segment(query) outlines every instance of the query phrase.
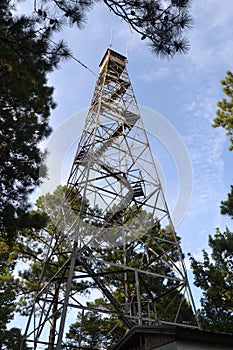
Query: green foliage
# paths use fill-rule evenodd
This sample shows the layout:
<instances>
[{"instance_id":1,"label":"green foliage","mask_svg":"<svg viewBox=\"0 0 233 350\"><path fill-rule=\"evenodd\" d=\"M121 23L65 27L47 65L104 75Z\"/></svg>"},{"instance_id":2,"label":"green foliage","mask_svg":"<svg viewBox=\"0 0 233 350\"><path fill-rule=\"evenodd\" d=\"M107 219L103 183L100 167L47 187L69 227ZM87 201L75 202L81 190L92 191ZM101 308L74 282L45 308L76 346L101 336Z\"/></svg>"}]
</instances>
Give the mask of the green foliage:
<instances>
[{"instance_id":1,"label":"green foliage","mask_svg":"<svg viewBox=\"0 0 233 350\"><path fill-rule=\"evenodd\" d=\"M221 204L220 208L221 210L221 214L225 215L229 215L233 220L233 187L231 184L231 192L227 194L227 199L226 201L222 201Z\"/></svg>"},{"instance_id":2,"label":"green foliage","mask_svg":"<svg viewBox=\"0 0 233 350\"><path fill-rule=\"evenodd\" d=\"M102 247L97 248L90 254L93 256L92 265L93 271L106 273L102 281L112 292L115 298L121 305L130 304L137 308L137 295L135 291L135 269L140 270L145 269L150 273L141 275L140 284L141 308L142 316L147 316L149 307L148 300L156 302L156 316L155 309L151 308L150 313L151 319L158 317L159 321L173 322L193 324L194 320L194 316L190 306L185 298L182 299L180 293L177 288L177 282L171 279L157 278L149 272L163 276L174 277L174 273L166 262L162 262L161 259L155 259L155 256L161 256L161 249L167 252L167 258L171 257L174 262L178 261L178 251L172 249L168 249L171 238L171 234L168 230L157 227L153 228L150 233L155 236L158 241L154 241L150 236L140 236L135 221L134 224L135 236L137 236L133 242L129 241L124 248L119 245L111 249ZM92 307L92 311L87 311L82 314L78 313L76 322L71 325L67 337L67 345L77 346L81 341L81 347L93 349L98 345L101 348L108 348L121 339L125 332L125 328L115 313L115 309L106 298L99 298L95 300L87 303L87 307ZM171 303L172 299L183 300L180 309L180 313L176 319L177 303ZM122 267L124 264L129 268L126 273L122 272ZM96 309L108 311L102 314L97 314ZM144 214L145 225L146 223L146 216L149 221L151 216ZM93 259L95 255L99 256L97 260ZM107 315L110 311L111 315Z\"/></svg>"},{"instance_id":3,"label":"green foliage","mask_svg":"<svg viewBox=\"0 0 233 350\"><path fill-rule=\"evenodd\" d=\"M121 339L125 332L121 324L117 320L116 316L107 316L99 314L94 313L89 311L84 316L82 313L78 313L77 317L77 321L71 325L70 329L66 336L67 341L66 344L68 348L72 346L77 347L77 344L79 344L80 336L80 331L82 335L82 346L91 350L97 348L108 348Z\"/></svg>"},{"instance_id":4,"label":"green foliage","mask_svg":"<svg viewBox=\"0 0 233 350\"><path fill-rule=\"evenodd\" d=\"M4 240L0 238L0 349L13 350L18 350L22 339L21 332L18 328L7 329L8 324L14 317L14 312L16 308L16 299L19 291L19 287L18 280L14 277L13 273L16 261L17 256L14 251L12 253L12 247L9 247Z\"/></svg>"},{"instance_id":5,"label":"green foliage","mask_svg":"<svg viewBox=\"0 0 233 350\"><path fill-rule=\"evenodd\" d=\"M39 183L41 177L45 176L45 168L43 162L44 155L38 144L47 137L51 130L49 126L50 111L56 107L52 97L53 89L47 85L47 74L56 67L62 56L66 55L64 44L52 45L50 40L52 33L47 29L38 29L37 19L24 16L15 16L10 0L0 2L0 131L0 141L1 161L0 176L1 180L0 187L0 231L2 235L7 236L11 235L11 240L15 236L18 223L23 226L22 216L28 205L28 197Z\"/></svg>"},{"instance_id":6,"label":"green foliage","mask_svg":"<svg viewBox=\"0 0 233 350\"><path fill-rule=\"evenodd\" d=\"M41 276L41 273L51 241L52 236L54 246L53 257L49 260L43 282L44 283L50 280L64 263L69 256L66 253L67 249L71 244L67 231L78 215L72 209L68 220L68 216L64 219L60 204L64 203L65 186L58 186L52 194L48 193L38 198L35 204L36 210L30 213L30 214L39 216L44 226L40 225L36 228L26 228L18 232L18 236L16 250L19 259L27 263L28 268L21 271L19 271L20 281L21 296L19 300L18 309L23 316L28 315L31 305L33 299L38 287L38 282ZM81 280L76 286L77 290L84 294L86 289L90 283ZM80 199L73 200L71 192L66 200L66 204L69 205L69 198L71 198L72 205L77 209L80 205ZM61 272L56 275L58 282L54 284L54 288L59 288L59 278L65 279ZM64 249L64 254L61 253Z\"/></svg>"},{"instance_id":7,"label":"green foliage","mask_svg":"<svg viewBox=\"0 0 233 350\"><path fill-rule=\"evenodd\" d=\"M12 273L14 267L14 263L11 259L10 249L5 243L2 239L0 242L0 252L1 250L0 257L0 296L1 294L0 303L1 316L0 321L0 329L5 329L8 322L13 318L13 314L15 307L15 301L17 290L15 282Z\"/></svg>"},{"instance_id":8,"label":"green foliage","mask_svg":"<svg viewBox=\"0 0 233 350\"><path fill-rule=\"evenodd\" d=\"M166 262L162 263L156 256L161 256L166 250L167 258L171 257L174 263L178 261L179 251L174 249L173 239L169 227L162 229L158 225L154 225L150 232L146 235L140 223L141 220L151 227L151 215L140 210L140 219L133 218L125 223L125 232L130 232L130 236L122 239L122 231L118 232L118 226L112 225L110 231L111 239L106 246L99 244L95 249L89 248L92 258L89 263L92 270L99 273L103 272L102 281L111 291L120 304L125 304L128 297L132 304L137 304L137 296L135 292L135 268L139 270L145 268L150 272L161 274L161 279L156 276L148 275L141 284L141 296L145 301L142 308L142 313L148 314L148 299L158 300L156 314L160 321L164 320L173 322L176 317L177 309L170 301L174 298L180 298L176 280L164 279L163 275L173 277L174 273ZM43 229L21 230L17 243L19 256L27 263L28 268L20 273L20 286L22 295L19 306L21 314L27 315L35 293L52 235L54 244L53 257L47 261L46 272L42 283L46 283L56 273L56 282L54 282L53 303L52 307L54 315L51 320L50 338L53 343L53 331L55 327L59 296L56 290L64 291L65 287L63 285L67 277L66 272L57 273L69 256L69 245L72 239L72 233L69 229L77 218L77 214L80 210L81 198L71 189L66 189L66 200L64 200L65 187L60 186L52 193L41 197L36 201L37 213L44 214L47 219L46 225ZM91 293L97 288L95 281L88 278L81 278L73 281L73 290L79 293L81 297L90 295L92 301L87 302L87 306L92 309L84 314L78 313L76 322L72 324L67 336L68 345L77 346L79 339L79 332L82 326L82 343L84 347L94 348L97 344L101 344L105 347L117 341L123 336L125 329L115 313L115 309L105 297L93 301ZM85 202L84 219L91 232L99 227L100 208L90 208L88 202ZM183 299L180 311L179 318L175 320L180 323L185 320L187 324L193 322L193 313L187 300ZM63 202L63 210L68 210L65 223L61 215L60 206ZM122 268L125 263L129 267L127 278ZM102 315L95 312L96 308L109 311ZM83 267L76 262L77 271L83 271ZM129 225L133 226L135 236L132 240L132 230ZM155 310L151 309L151 318L155 317ZM93 221L97 213L97 224ZM156 240L152 240L152 236L156 236ZM117 247L113 243L118 240ZM108 312L112 313L110 318ZM81 235L86 233L81 231Z\"/></svg>"},{"instance_id":9,"label":"green foliage","mask_svg":"<svg viewBox=\"0 0 233 350\"><path fill-rule=\"evenodd\" d=\"M214 122L213 127L223 127L226 131L226 133L229 137L231 144L229 148L229 150L233 150L233 74L231 71L227 71L225 79L220 82L223 86L223 91L225 94L229 99L224 98L216 104L219 108L216 113L216 117L214 118Z\"/></svg>"},{"instance_id":10,"label":"green foliage","mask_svg":"<svg viewBox=\"0 0 233 350\"><path fill-rule=\"evenodd\" d=\"M210 255L203 249L203 261L199 262L191 256L191 264L194 274L196 286L201 288L203 292L203 296L201 300L201 308L199 312L201 323L204 329L225 332L232 332L233 322L233 233L227 229L222 233L218 228L214 236L215 237L209 236L209 245L211 249L211 253Z\"/></svg>"},{"instance_id":11,"label":"green foliage","mask_svg":"<svg viewBox=\"0 0 233 350\"><path fill-rule=\"evenodd\" d=\"M62 57L68 57L68 52L63 42L54 45L52 38L53 33L60 29L65 19L81 28L85 20L86 13L96 1L47 1L47 11L43 5L45 1L35 2L37 16L28 17L23 15L17 16L10 0L0 2L0 146L1 154L0 215L1 263L0 279L1 297L0 346L4 349L12 350L19 348L20 330L12 328L6 331L6 326L11 319L16 308L16 300L19 289L21 294L18 309L26 315L30 306L32 295L36 291L38 280L55 224L60 214L59 210L63 188L58 188L54 195L48 195L37 201L37 210L29 211L29 197L46 173L43 161L45 155L38 146L50 134L49 117L55 106L53 99L53 88L47 85L47 75L57 67ZM128 2L103 1L110 10L125 21L144 38L149 38L153 52L162 56L172 56L177 52L185 52L188 43L182 38L183 29L189 26L191 21L188 11L190 0L174 1L167 7L162 0L154 2L150 1ZM65 261L66 257L60 254L66 241L64 231L64 222L61 218L58 228L60 228L53 237L55 244L55 254L45 276L48 280ZM66 204L74 209L70 217L80 211L80 198L70 191ZM28 263L29 268L19 274L20 282L13 277L16 258ZM75 287L82 293L85 293L91 282L79 281ZM83 209L85 217L87 210L90 216L93 211L100 213L99 208L89 208L87 201ZM101 222L91 222L85 218L87 224L99 227ZM111 326L110 319L105 320L106 329ZM53 310L56 315L56 300L54 299ZM104 329L98 331L103 340ZM59 286L55 283L54 287L55 291ZM136 265L137 255L134 251ZM93 315L89 315L92 323Z\"/></svg>"},{"instance_id":12,"label":"green foliage","mask_svg":"<svg viewBox=\"0 0 233 350\"><path fill-rule=\"evenodd\" d=\"M189 48L188 42L184 35L185 29L192 27L192 19L189 13L191 0L172 0L168 2L161 0L137 0L139 1L126 0L122 1L108 0L101 1L107 6L110 11L129 25L131 29L139 34L142 40L147 39L153 53L162 57L171 57L178 53L185 53ZM53 0L49 2L44 0L37 0L35 4L35 9L39 17L43 19L48 27L57 23L64 23L82 28L87 19L87 12L92 8L95 3L100 2L100 0L79 1L71 0L65 0L59 1ZM45 3L47 5L44 11Z\"/></svg>"},{"instance_id":13,"label":"green foliage","mask_svg":"<svg viewBox=\"0 0 233 350\"><path fill-rule=\"evenodd\" d=\"M20 284L19 282L20 296L18 301L17 310L23 316L28 316L31 310L32 303L38 290L38 284L41 280L40 289L56 274L56 278L51 289L53 295L52 304L52 313L49 336L49 343L54 344L56 324L60 314L59 307L59 292L64 293L66 287L61 287L67 279L67 270L65 275L60 269L70 256L69 249L71 243L68 232L69 227L78 216L71 208L72 205L77 211L80 206L80 200L79 196L74 196L73 191L69 191L64 202L65 186L58 186L52 195L49 193L44 196L39 197L35 203L36 211L31 213L36 213L40 218L44 218L44 227L39 226L36 228L25 228L18 232L18 236L16 248L18 258L27 264L27 268L19 272ZM75 290L84 295L90 282L81 280L73 282ZM52 238L53 245L53 256L48 260L46 260ZM63 202L63 211L66 207L70 215L65 217L60 207ZM46 261L46 268L42 279L40 280L45 261Z\"/></svg>"},{"instance_id":14,"label":"green foliage","mask_svg":"<svg viewBox=\"0 0 233 350\"><path fill-rule=\"evenodd\" d=\"M22 349L21 345L23 337L21 334L20 330L17 328L12 328L9 330L7 330L2 333L0 331L0 349L3 350L20 350L18 349L27 350L31 350L25 344Z\"/></svg>"},{"instance_id":15,"label":"green foliage","mask_svg":"<svg viewBox=\"0 0 233 350\"><path fill-rule=\"evenodd\" d=\"M200 316L204 328L219 331L232 332L233 320L233 262L233 233L227 228L223 233L217 228L214 237L209 236L209 245L212 250L211 256L204 250L203 253L204 262L199 262L191 257L191 263L195 277L195 284L201 288L203 292L203 297L201 300L202 307L200 311ZM223 86L223 91L227 98L224 98L217 103L218 108L214 120L213 127L220 127L224 128L230 140L230 145L229 150L233 150L233 73L227 70L225 79L220 82ZM221 202L221 214L230 216L233 219L233 185L227 196L227 200Z\"/></svg>"},{"instance_id":16,"label":"green foliage","mask_svg":"<svg viewBox=\"0 0 233 350\"><path fill-rule=\"evenodd\" d=\"M22 271L19 271L21 292L22 295L19 300L19 308L21 315L27 315L30 308L31 302L38 287L38 283L49 246L51 238L59 212L63 195L64 195L64 186L59 186L55 191L53 196L49 194L38 198L35 204L36 208L35 214L44 219L44 224L42 228L39 224L38 228L26 228L18 232L18 236L16 250L18 253L18 258L25 262L28 264L28 268ZM65 258L51 261L51 265L47 270L47 279L49 280L55 272L63 263ZM57 231L54 238L57 243L57 250L60 250L59 241L62 237L61 232ZM62 221L60 226L61 230L63 226Z\"/></svg>"}]
</instances>

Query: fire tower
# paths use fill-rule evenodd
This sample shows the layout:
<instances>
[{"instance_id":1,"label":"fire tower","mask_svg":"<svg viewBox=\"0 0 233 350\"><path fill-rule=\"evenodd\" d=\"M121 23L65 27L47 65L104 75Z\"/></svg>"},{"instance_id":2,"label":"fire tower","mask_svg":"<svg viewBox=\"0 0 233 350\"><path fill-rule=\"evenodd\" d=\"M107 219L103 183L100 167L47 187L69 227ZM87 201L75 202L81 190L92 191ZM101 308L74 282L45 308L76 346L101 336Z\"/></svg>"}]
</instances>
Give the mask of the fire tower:
<instances>
[{"instance_id":1,"label":"fire tower","mask_svg":"<svg viewBox=\"0 0 233 350\"><path fill-rule=\"evenodd\" d=\"M26 328L24 342L34 349L86 349L83 339L82 320L80 323L78 339L75 346L69 347L66 340L67 323L73 323L78 312L84 322L87 313L99 314L110 319L113 325L110 335L119 327L123 333L137 325L157 327L162 324L182 324L196 326L195 309L188 282L187 275L179 242L174 229L145 131L126 67L127 59L122 55L108 48L100 64L100 71L82 134L69 176L59 218L54 229L35 299ZM89 291L89 303L84 297ZM98 303L92 302L96 298L100 299Z\"/></svg>"}]
</instances>

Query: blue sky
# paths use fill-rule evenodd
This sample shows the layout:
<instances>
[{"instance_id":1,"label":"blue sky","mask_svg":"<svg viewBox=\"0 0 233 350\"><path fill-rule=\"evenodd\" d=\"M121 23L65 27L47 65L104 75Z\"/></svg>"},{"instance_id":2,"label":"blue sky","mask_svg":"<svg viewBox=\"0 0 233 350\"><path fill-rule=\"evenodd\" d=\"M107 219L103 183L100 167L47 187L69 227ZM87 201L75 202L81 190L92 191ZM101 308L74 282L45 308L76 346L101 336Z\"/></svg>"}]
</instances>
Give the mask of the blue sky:
<instances>
[{"instance_id":1,"label":"blue sky","mask_svg":"<svg viewBox=\"0 0 233 350\"><path fill-rule=\"evenodd\" d=\"M223 97L220 80L224 79L226 71L232 69L233 55L232 41L233 33L232 21L233 5L232 0L211 0L207 1L195 0L192 6L192 13L194 20L194 26L192 30L187 32L191 44L191 48L188 54L176 57L170 60L163 60L152 55L145 41L141 41L139 36L131 31L128 26L111 14L104 5L97 5L88 15L87 24L83 30L67 29L61 35L68 43L74 56L98 74L98 65L110 42L110 35L112 31L112 48L124 55L128 48L128 70L138 104L157 112L176 128L178 133L185 144L190 158L193 173L192 182L193 187L191 201L183 220L177 228L177 232L182 238L182 246L185 252L190 252L196 255L208 245L208 234L213 234L216 227L224 227L230 221L220 215L219 208L220 201L224 200L232 182L231 159L232 155L228 150L229 143L223 130L210 127L216 110L216 102ZM60 65L60 69L52 74L48 82L55 87L55 99L59 105L52 115L51 121L54 131L52 138L58 140L62 145L65 138L65 153L75 149L74 136L76 134L75 125L77 125L77 137L80 135L84 118L82 114L77 117L77 124L69 124L71 119L79 112L88 108L94 89L96 77L72 59ZM150 138L152 150L155 158L160 158L159 163L162 168L166 183L166 195L171 212L180 187L187 184L179 184L179 180L174 170L176 165L172 159L173 155L164 153L161 158L160 146L155 137ZM153 136L156 129L156 121L151 118L151 122L144 126ZM73 136L66 136L68 128ZM63 168L63 179L68 170ZM69 166L69 156L65 163ZM58 169L50 172L57 173Z\"/></svg>"},{"instance_id":2,"label":"blue sky","mask_svg":"<svg viewBox=\"0 0 233 350\"><path fill-rule=\"evenodd\" d=\"M182 248L186 254L190 252L199 258L201 250L208 247L208 234L214 234L215 227L223 227L231 222L220 215L219 205L221 200L224 200L233 180L232 171L232 154L228 150L229 142L223 130L210 127L216 110L216 102L223 97L220 80L224 79L226 71L233 69L233 28L232 24L233 12L233 0L194 0L192 6L192 13L194 20L194 28L187 32L191 46L189 53L169 60L163 60L152 55L145 41L141 41L139 36L131 31L128 26L109 12L105 5L99 3L88 15L87 24L83 30L67 29L59 34L69 45L74 56L97 74L99 64L110 42L110 35L112 31L112 48L123 54L128 50L128 70L138 104L158 113L163 124L163 133L166 133L166 125L173 127L185 145L193 173L180 183L179 166L177 171L176 149L171 150L165 142L166 136L157 134L156 118L151 117L150 121L145 124L151 143L151 147L164 179L167 201L172 213L181 187L186 188L192 185L192 195L189 206L182 221L176 228L178 235L182 237ZM50 76L49 83L55 87L54 97L58 105L51 118L51 122L54 132L48 142L50 154L48 164L53 165L49 175L54 180L55 173L60 175L55 180L65 180L71 165L71 155L75 149L77 140L82 130L85 112L89 105L94 89L96 77L72 59L60 64L60 68Z\"/></svg>"}]
</instances>

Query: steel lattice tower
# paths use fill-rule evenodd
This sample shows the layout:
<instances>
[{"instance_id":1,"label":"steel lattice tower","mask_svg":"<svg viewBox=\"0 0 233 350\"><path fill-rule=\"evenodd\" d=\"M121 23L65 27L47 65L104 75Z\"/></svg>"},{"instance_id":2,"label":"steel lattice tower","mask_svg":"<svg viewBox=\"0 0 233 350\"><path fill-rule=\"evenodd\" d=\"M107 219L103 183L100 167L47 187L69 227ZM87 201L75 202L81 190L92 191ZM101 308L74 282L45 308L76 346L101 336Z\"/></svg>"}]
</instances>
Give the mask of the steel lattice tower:
<instances>
[{"instance_id":1,"label":"steel lattice tower","mask_svg":"<svg viewBox=\"0 0 233 350\"><path fill-rule=\"evenodd\" d=\"M116 321L116 325L129 330L136 325L156 326L162 323L175 324L195 324L195 316L191 317L187 310L196 312L189 286L181 249L171 220L149 144L126 68L126 57L108 48L100 64L100 72L77 151L73 163L69 177L59 219L55 227L36 296L25 332L25 342L34 349L65 349L66 316L81 310L84 320L86 311L108 315ZM94 299L97 290L105 302L97 306L84 301L83 290L89 290ZM80 337L78 349L82 348L82 327L80 327ZM48 273L49 266L53 266L52 273Z\"/></svg>"}]
</instances>

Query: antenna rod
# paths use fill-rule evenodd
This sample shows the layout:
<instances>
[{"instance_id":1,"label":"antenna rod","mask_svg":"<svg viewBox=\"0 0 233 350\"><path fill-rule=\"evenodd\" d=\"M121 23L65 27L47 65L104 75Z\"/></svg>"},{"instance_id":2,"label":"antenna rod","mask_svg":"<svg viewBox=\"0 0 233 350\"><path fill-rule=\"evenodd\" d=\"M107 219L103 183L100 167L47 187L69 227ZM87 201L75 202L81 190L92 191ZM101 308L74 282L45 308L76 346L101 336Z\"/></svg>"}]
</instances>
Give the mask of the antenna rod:
<instances>
[{"instance_id":1,"label":"antenna rod","mask_svg":"<svg viewBox=\"0 0 233 350\"><path fill-rule=\"evenodd\" d=\"M112 45L112 28L110 31L110 42L109 46L111 49Z\"/></svg>"}]
</instances>

